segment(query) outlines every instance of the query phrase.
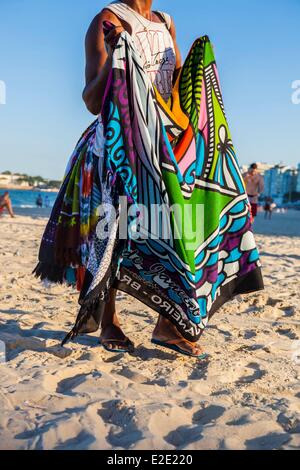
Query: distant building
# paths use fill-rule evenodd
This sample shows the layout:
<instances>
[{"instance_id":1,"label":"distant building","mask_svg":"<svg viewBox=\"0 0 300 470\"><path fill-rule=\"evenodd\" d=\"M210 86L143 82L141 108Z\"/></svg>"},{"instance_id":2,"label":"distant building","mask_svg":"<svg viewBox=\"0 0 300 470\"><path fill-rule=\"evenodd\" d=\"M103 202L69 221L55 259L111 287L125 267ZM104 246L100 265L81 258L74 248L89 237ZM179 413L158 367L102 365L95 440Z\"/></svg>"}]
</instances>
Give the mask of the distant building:
<instances>
[{"instance_id":1,"label":"distant building","mask_svg":"<svg viewBox=\"0 0 300 470\"><path fill-rule=\"evenodd\" d=\"M0 173L0 187L4 188L8 187L21 186L25 188L30 186L28 184L26 181L20 181L21 176L18 174L6 174Z\"/></svg>"},{"instance_id":2,"label":"distant building","mask_svg":"<svg viewBox=\"0 0 300 470\"><path fill-rule=\"evenodd\" d=\"M277 165L266 171L264 176L265 180L265 189L264 196L271 197L279 203L283 203L283 199L286 194L290 194L297 190L297 182L299 179L299 173L297 169L293 167L281 165Z\"/></svg>"},{"instance_id":3,"label":"distant building","mask_svg":"<svg viewBox=\"0 0 300 470\"><path fill-rule=\"evenodd\" d=\"M39 190L59 190L61 183L60 181L52 180L45 179L39 176L37 177L32 177L25 174L17 174L19 173L14 174L7 171L8 172L0 173L0 188L5 189L26 189L35 188Z\"/></svg>"},{"instance_id":4,"label":"distant building","mask_svg":"<svg viewBox=\"0 0 300 470\"><path fill-rule=\"evenodd\" d=\"M297 191L297 186L298 172L296 168L288 168L283 174L282 179L282 183L281 192L283 196L287 194L290 194Z\"/></svg>"},{"instance_id":5,"label":"distant building","mask_svg":"<svg viewBox=\"0 0 300 470\"><path fill-rule=\"evenodd\" d=\"M297 181L296 191L300 193L300 164L298 164L298 168Z\"/></svg>"},{"instance_id":6,"label":"distant building","mask_svg":"<svg viewBox=\"0 0 300 470\"><path fill-rule=\"evenodd\" d=\"M263 162L257 162L258 167L258 171L263 175L270 169L274 167L274 164L271 164Z\"/></svg>"}]
</instances>

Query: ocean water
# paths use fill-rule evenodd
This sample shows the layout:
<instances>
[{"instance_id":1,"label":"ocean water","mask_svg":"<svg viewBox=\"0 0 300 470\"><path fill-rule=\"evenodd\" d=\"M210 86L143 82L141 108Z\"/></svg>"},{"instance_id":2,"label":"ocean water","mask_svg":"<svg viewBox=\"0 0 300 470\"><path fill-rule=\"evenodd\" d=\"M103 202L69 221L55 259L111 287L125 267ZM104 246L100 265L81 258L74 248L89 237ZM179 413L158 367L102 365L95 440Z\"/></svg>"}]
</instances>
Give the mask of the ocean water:
<instances>
[{"instance_id":1,"label":"ocean water","mask_svg":"<svg viewBox=\"0 0 300 470\"><path fill-rule=\"evenodd\" d=\"M45 200L47 196L49 200L49 207L53 207L56 197L58 193L56 192L39 191L37 190L34 191L30 190L18 190L12 189L14 190L8 190L12 202L13 208L33 208L37 207L36 204L36 200L39 195L41 195L43 200L43 207L45 207ZM6 190L0 188L0 195L4 193Z\"/></svg>"}]
</instances>

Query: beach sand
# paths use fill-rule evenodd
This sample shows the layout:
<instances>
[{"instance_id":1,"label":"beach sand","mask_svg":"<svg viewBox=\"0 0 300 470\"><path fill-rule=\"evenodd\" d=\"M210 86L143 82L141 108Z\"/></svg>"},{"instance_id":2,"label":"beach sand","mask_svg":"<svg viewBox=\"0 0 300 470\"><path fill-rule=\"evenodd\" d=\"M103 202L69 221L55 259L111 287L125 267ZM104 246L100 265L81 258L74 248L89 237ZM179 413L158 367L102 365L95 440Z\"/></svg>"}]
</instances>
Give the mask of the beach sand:
<instances>
[{"instance_id":1,"label":"beach sand","mask_svg":"<svg viewBox=\"0 0 300 470\"><path fill-rule=\"evenodd\" d=\"M0 219L0 258L1 266L0 289L0 339L6 344L6 363L0 352L0 449L265 449L295 449L300 447L300 315L299 311L300 239L300 212L275 215L272 222L264 221L261 213L255 223L256 237L262 258L266 288L263 292L238 298L224 306L213 318L202 339L202 346L210 355L208 363L186 358L152 345L150 339L157 315L144 305L122 293L118 293L118 309L124 330L136 343L136 351L133 355L109 354L98 345L98 334L81 337L75 342L60 348L60 341L73 324L77 310L77 291L61 286L45 286L30 274L36 263L40 237L46 222L45 211L19 211L16 220L5 216Z\"/></svg>"}]
</instances>

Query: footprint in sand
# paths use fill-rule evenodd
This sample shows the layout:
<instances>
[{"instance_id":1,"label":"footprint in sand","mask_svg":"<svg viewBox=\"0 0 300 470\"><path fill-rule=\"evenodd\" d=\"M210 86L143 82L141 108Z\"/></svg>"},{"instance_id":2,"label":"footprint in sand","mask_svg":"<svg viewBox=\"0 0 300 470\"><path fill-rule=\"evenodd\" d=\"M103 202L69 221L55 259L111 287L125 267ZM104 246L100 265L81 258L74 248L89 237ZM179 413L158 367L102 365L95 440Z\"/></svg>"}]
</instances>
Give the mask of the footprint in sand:
<instances>
[{"instance_id":1,"label":"footprint in sand","mask_svg":"<svg viewBox=\"0 0 300 470\"><path fill-rule=\"evenodd\" d=\"M115 372L119 375L120 375L135 383L142 384L148 384L149 382L149 378L143 375L138 372L136 372L128 367L124 367L120 370L112 370L112 373Z\"/></svg>"},{"instance_id":2,"label":"footprint in sand","mask_svg":"<svg viewBox=\"0 0 300 470\"><path fill-rule=\"evenodd\" d=\"M267 435L247 440L246 440L245 444L247 450L271 450L280 449L281 446L289 442L290 438L289 434L285 433L286 434L275 433L271 433L267 434Z\"/></svg>"},{"instance_id":3,"label":"footprint in sand","mask_svg":"<svg viewBox=\"0 0 300 470\"><path fill-rule=\"evenodd\" d=\"M167 443L172 445L177 448L184 449L192 444L197 442L197 443L203 439L203 434L206 425L213 424L223 415L226 410L223 406L209 405L209 406L202 408L198 410L192 414L192 424L183 424L170 431L164 438ZM177 424L179 420L181 419L177 419Z\"/></svg>"},{"instance_id":4,"label":"footprint in sand","mask_svg":"<svg viewBox=\"0 0 300 470\"><path fill-rule=\"evenodd\" d=\"M98 415L102 418L105 423L110 424L121 427L126 427L133 419L135 415L135 406L128 406L125 401L119 400L111 400L106 402L103 402L102 406L98 411Z\"/></svg>"},{"instance_id":5,"label":"footprint in sand","mask_svg":"<svg viewBox=\"0 0 300 470\"><path fill-rule=\"evenodd\" d=\"M279 415L277 419L277 422L282 426L283 430L291 434L299 434L300 432L300 413L297 412L287 411L280 414Z\"/></svg>"},{"instance_id":6,"label":"footprint in sand","mask_svg":"<svg viewBox=\"0 0 300 470\"><path fill-rule=\"evenodd\" d=\"M172 431L163 438L169 444L173 445L175 448L184 449L189 445L201 440L203 436L202 433L202 426L192 425L186 426L181 426Z\"/></svg>"},{"instance_id":7,"label":"footprint in sand","mask_svg":"<svg viewBox=\"0 0 300 470\"><path fill-rule=\"evenodd\" d=\"M114 448L119 447L125 449L132 447L139 441L143 439L143 433L138 428L136 424L136 411L134 406L130 406L125 402L118 400L113 400L103 403L101 408L98 410L98 414L107 425L110 425L110 429L108 434L106 437L107 442Z\"/></svg>"},{"instance_id":8,"label":"footprint in sand","mask_svg":"<svg viewBox=\"0 0 300 470\"><path fill-rule=\"evenodd\" d=\"M189 407L184 407L172 406L162 403L157 411L152 411L149 419L148 426L150 432L170 445L181 448L182 449L189 444L197 440L201 439L201 432L199 426L192 423L193 408L195 408L195 403L191 402Z\"/></svg>"},{"instance_id":9,"label":"footprint in sand","mask_svg":"<svg viewBox=\"0 0 300 470\"><path fill-rule=\"evenodd\" d=\"M225 423L227 424L225 425L230 426L241 426L246 425L250 423L251 423L251 421L249 415L245 414L242 415L236 419L234 419Z\"/></svg>"},{"instance_id":10,"label":"footprint in sand","mask_svg":"<svg viewBox=\"0 0 300 470\"><path fill-rule=\"evenodd\" d=\"M194 424L198 424L205 425L214 422L222 416L226 410L223 406L213 405L209 405L208 407L202 408L193 414L192 420Z\"/></svg>"},{"instance_id":11,"label":"footprint in sand","mask_svg":"<svg viewBox=\"0 0 300 470\"><path fill-rule=\"evenodd\" d=\"M295 315L296 313L296 308L293 306L284 306L279 309L282 310L284 312L284 316L287 317L291 317Z\"/></svg>"},{"instance_id":12,"label":"footprint in sand","mask_svg":"<svg viewBox=\"0 0 300 470\"><path fill-rule=\"evenodd\" d=\"M84 374L80 374L67 378L64 379L58 382L57 385L56 392L61 394L68 395L74 395L77 393L73 391L81 385L81 384L85 383L90 374L88 373ZM101 375L98 371L98 376L101 377ZM95 377L95 373L92 373L93 377Z\"/></svg>"},{"instance_id":13,"label":"footprint in sand","mask_svg":"<svg viewBox=\"0 0 300 470\"><path fill-rule=\"evenodd\" d=\"M45 389L51 392L69 396L73 396L76 395L76 389L81 385L86 383L88 379L92 379L96 382L98 378L102 378L102 374L98 371L94 370L79 374L75 374L74 370L65 369L53 374L48 374L44 376L43 384ZM78 371L78 367L76 370Z\"/></svg>"},{"instance_id":14,"label":"footprint in sand","mask_svg":"<svg viewBox=\"0 0 300 470\"><path fill-rule=\"evenodd\" d=\"M33 430L24 431L16 435L15 439L27 440L29 450L42 450L46 449L61 450L66 450L71 448L73 450L82 450L87 449L95 442L95 436L87 430L82 428L82 426L75 414L77 410L71 410L75 413L69 416L64 413L48 420L41 424L36 426ZM105 428L100 430L104 432Z\"/></svg>"},{"instance_id":15,"label":"footprint in sand","mask_svg":"<svg viewBox=\"0 0 300 470\"><path fill-rule=\"evenodd\" d=\"M263 370L261 370L260 365L256 363L251 363L246 366L247 369L253 370L253 374L243 376L239 378L236 382L236 384L245 384L252 383L255 381L260 379L265 376L267 372Z\"/></svg>"},{"instance_id":16,"label":"footprint in sand","mask_svg":"<svg viewBox=\"0 0 300 470\"><path fill-rule=\"evenodd\" d=\"M274 306L273 307L277 305L277 304L282 302L282 300L281 299L277 299L269 297L267 300L266 305L270 306Z\"/></svg>"},{"instance_id":17,"label":"footprint in sand","mask_svg":"<svg viewBox=\"0 0 300 470\"><path fill-rule=\"evenodd\" d=\"M192 373L188 376L188 380L206 380L208 375L209 367L209 363L208 361L206 362L203 361L200 366L196 367L192 370Z\"/></svg>"},{"instance_id":18,"label":"footprint in sand","mask_svg":"<svg viewBox=\"0 0 300 470\"><path fill-rule=\"evenodd\" d=\"M89 446L94 443L95 439L95 437L91 434L86 431L87 430L81 430L75 437L67 439L67 440L62 443L59 444L52 449L55 451L66 450L71 449L76 451L77 450L84 450L89 449ZM62 431L62 427L61 425L59 431Z\"/></svg>"},{"instance_id":19,"label":"footprint in sand","mask_svg":"<svg viewBox=\"0 0 300 470\"><path fill-rule=\"evenodd\" d=\"M255 330L246 330L243 335L244 339L251 339L257 336L257 334Z\"/></svg>"},{"instance_id":20,"label":"footprint in sand","mask_svg":"<svg viewBox=\"0 0 300 470\"><path fill-rule=\"evenodd\" d=\"M292 328L283 328L281 327L276 330L276 331L279 335L284 336L292 340L296 340L300 338L299 337Z\"/></svg>"}]
</instances>

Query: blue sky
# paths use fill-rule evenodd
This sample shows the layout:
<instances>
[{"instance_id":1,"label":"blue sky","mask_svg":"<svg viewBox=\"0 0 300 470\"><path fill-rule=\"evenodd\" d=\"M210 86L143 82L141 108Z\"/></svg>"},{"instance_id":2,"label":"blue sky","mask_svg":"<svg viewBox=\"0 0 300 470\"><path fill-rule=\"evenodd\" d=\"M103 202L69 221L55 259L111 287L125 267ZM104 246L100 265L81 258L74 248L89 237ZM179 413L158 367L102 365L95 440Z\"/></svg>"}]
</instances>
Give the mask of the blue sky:
<instances>
[{"instance_id":1,"label":"blue sky","mask_svg":"<svg viewBox=\"0 0 300 470\"><path fill-rule=\"evenodd\" d=\"M84 36L90 21L109 1L89 0L0 0L0 80L5 82L7 91L6 105L0 105L0 172L6 169L53 178L61 178L68 158L78 138L93 118L85 109L81 96L84 83ZM154 0L154 8L169 12L174 17L177 27L178 42L184 57L196 36L208 34L214 43L228 119L239 160L243 164L255 161L277 162L282 161L292 165L300 162L299 138L300 126L300 105L291 104L292 82L300 79L300 0Z\"/></svg>"}]
</instances>

